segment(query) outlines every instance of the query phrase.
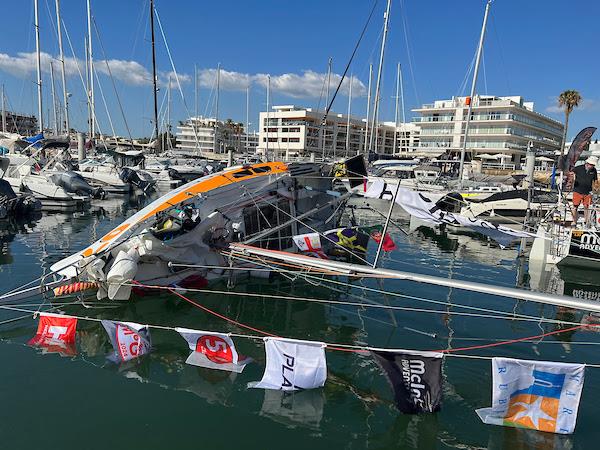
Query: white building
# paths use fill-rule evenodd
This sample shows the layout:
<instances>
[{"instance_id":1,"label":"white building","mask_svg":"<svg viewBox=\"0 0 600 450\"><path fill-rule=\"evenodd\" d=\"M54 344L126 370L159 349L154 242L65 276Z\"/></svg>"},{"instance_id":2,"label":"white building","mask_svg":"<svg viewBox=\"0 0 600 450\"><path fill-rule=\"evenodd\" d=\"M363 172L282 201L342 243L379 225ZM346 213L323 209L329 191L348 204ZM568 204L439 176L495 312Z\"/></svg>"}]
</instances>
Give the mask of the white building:
<instances>
[{"instance_id":1,"label":"white building","mask_svg":"<svg viewBox=\"0 0 600 450\"><path fill-rule=\"evenodd\" d=\"M275 158L287 158L295 156L308 156L313 152L316 156L345 157L365 153L370 144L371 137L367 135L367 141L365 146L366 120L329 112L323 127L322 125L324 112L292 105L272 106L272 111L261 112L259 118L260 128L257 152L264 155L268 153ZM397 131L393 123L381 123L377 128L376 137L373 141L373 151L380 154L397 155L410 150L413 146L418 145L418 124L401 124Z\"/></svg>"},{"instance_id":2,"label":"white building","mask_svg":"<svg viewBox=\"0 0 600 450\"><path fill-rule=\"evenodd\" d=\"M477 158L477 154L506 155L506 161L518 167L527 150L528 142L532 141L535 150L552 153L560 148L563 130L563 124L535 111L533 102L525 102L521 96L500 97L481 95L474 98L467 145L469 156ZM413 111L421 115L412 121L420 125L420 135L419 150L434 156L444 153L455 155L460 154L463 144L469 97L454 97L450 100L439 100L431 104L425 104Z\"/></svg>"},{"instance_id":3,"label":"white building","mask_svg":"<svg viewBox=\"0 0 600 450\"><path fill-rule=\"evenodd\" d=\"M246 135L243 124L230 121L217 121L213 118L191 117L177 126L177 148L186 151L192 152L225 154L230 149L237 153L255 153L258 142L258 135L255 133Z\"/></svg>"}]
</instances>

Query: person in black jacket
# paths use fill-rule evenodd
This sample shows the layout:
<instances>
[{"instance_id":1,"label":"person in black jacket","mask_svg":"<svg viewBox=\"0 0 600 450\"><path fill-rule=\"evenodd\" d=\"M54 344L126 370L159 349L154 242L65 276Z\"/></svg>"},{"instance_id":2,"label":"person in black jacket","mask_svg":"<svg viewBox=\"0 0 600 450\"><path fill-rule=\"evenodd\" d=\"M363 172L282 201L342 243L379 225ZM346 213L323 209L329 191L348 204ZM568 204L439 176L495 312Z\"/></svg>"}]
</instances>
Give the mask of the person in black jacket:
<instances>
[{"instance_id":1,"label":"person in black jacket","mask_svg":"<svg viewBox=\"0 0 600 450\"><path fill-rule=\"evenodd\" d=\"M598 174L597 176L596 166L598 162L598 158L595 156L591 156L586 159L585 164L575 167L569 175L574 178L573 187L573 205L572 209L573 223L576 224L578 219L578 208L580 204L583 204L584 210L584 216L585 222L589 227L590 210L589 208L592 202L592 197L591 193L593 188L593 183L597 181Z\"/></svg>"}]
</instances>

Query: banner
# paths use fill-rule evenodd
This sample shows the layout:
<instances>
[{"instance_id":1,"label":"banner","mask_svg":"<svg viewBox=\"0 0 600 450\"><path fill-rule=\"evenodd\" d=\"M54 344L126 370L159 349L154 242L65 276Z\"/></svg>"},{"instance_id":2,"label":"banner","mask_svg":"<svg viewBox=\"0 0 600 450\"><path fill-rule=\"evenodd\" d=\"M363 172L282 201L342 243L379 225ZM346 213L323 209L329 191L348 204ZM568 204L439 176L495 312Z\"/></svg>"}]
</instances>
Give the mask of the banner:
<instances>
[{"instance_id":1,"label":"banner","mask_svg":"<svg viewBox=\"0 0 600 450\"><path fill-rule=\"evenodd\" d=\"M195 330L183 328L176 328L176 331L187 341L189 348L192 352L188 357L186 361L187 364L213 369L229 371L241 373L246 365L252 361L251 358L240 356L235 347L233 340L226 334Z\"/></svg>"},{"instance_id":2,"label":"banner","mask_svg":"<svg viewBox=\"0 0 600 450\"><path fill-rule=\"evenodd\" d=\"M299 341L277 338L264 338L267 361L265 371L261 381L247 384L249 388L257 388L281 390L312 389L324 386L327 376L327 372L324 343Z\"/></svg>"},{"instance_id":3,"label":"banner","mask_svg":"<svg viewBox=\"0 0 600 450\"><path fill-rule=\"evenodd\" d=\"M493 358L492 363L493 384L492 389L492 407L475 410L484 423L533 429L546 432L569 434L573 432L575 427L579 403L583 386L585 365L581 364L574 364L521 360L506 358Z\"/></svg>"},{"instance_id":4,"label":"banner","mask_svg":"<svg viewBox=\"0 0 600 450\"><path fill-rule=\"evenodd\" d=\"M73 317L63 315L47 313L39 313L40 318L35 336L28 341L28 345L34 346L42 348L45 352L54 353L59 353L65 356L73 356L76 354L75 339L77 319Z\"/></svg>"},{"instance_id":5,"label":"banner","mask_svg":"<svg viewBox=\"0 0 600 450\"><path fill-rule=\"evenodd\" d=\"M428 194L399 187L395 202L402 207L409 214L425 222L433 224L443 224L454 226L461 226L469 228L493 239L501 245L507 245L515 239L523 237L530 237L534 238L536 234L516 230L499 224L495 224L481 219L469 218L462 216L459 214L442 210L435 200L429 197ZM393 197L391 186L381 180L375 180L364 195L369 198L378 198L391 200Z\"/></svg>"},{"instance_id":6,"label":"banner","mask_svg":"<svg viewBox=\"0 0 600 450\"><path fill-rule=\"evenodd\" d=\"M114 349L114 353L108 358L116 363L125 362L139 357L151 351L151 343L149 330L147 326L129 322L121 322L106 320L102 320L101 322L109 337Z\"/></svg>"},{"instance_id":7,"label":"banner","mask_svg":"<svg viewBox=\"0 0 600 450\"><path fill-rule=\"evenodd\" d=\"M420 352L404 350L396 351L388 351L372 350L371 353L374 359L385 373L392 387L397 408L403 413L407 414L430 413L440 411L442 393L442 374L441 369L443 358L443 353L427 352Z\"/></svg>"},{"instance_id":8,"label":"banner","mask_svg":"<svg viewBox=\"0 0 600 450\"><path fill-rule=\"evenodd\" d=\"M572 142L564 161L559 161L561 168L568 172L572 170L583 152L588 150L592 136L596 130L596 127L586 127L580 131Z\"/></svg>"}]
</instances>

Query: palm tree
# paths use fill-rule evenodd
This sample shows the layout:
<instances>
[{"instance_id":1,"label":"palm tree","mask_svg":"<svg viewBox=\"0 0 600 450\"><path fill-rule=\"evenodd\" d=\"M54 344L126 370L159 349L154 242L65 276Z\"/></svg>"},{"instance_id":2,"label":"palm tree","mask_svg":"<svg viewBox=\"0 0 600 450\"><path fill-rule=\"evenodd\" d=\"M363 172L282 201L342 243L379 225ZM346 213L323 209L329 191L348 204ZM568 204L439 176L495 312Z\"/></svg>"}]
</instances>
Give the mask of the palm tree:
<instances>
[{"instance_id":1,"label":"palm tree","mask_svg":"<svg viewBox=\"0 0 600 450\"><path fill-rule=\"evenodd\" d=\"M565 121L563 138L561 148L561 165L564 157L564 151L566 143L568 125L569 121L569 117L574 108L580 106L578 105L582 102L582 98L578 91L574 90L566 90L559 95L558 100L558 106L562 108L564 107L565 113Z\"/></svg>"}]
</instances>

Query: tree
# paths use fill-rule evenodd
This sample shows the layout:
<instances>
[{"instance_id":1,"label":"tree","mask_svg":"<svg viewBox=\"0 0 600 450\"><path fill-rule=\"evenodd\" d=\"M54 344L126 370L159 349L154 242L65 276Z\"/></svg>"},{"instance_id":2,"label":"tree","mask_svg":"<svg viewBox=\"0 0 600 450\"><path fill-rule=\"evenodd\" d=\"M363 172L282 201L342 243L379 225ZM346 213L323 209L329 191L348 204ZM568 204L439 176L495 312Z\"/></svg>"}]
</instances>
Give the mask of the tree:
<instances>
[{"instance_id":1,"label":"tree","mask_svg":"<svg viewBox=\"0 0 600 450\"><path fill-rule=\"evenodd\" d=\"M569 119L569 117L574 108L580 106L578 105L582 102L582 98L578 91L574 90L566 90L559 95L558 100L558 106L565 109L565 121L563 137L560 156L561 156L560 163L562 164L566 142Z\"/></svg>"}]
</instances>

